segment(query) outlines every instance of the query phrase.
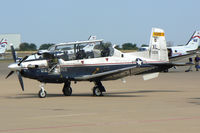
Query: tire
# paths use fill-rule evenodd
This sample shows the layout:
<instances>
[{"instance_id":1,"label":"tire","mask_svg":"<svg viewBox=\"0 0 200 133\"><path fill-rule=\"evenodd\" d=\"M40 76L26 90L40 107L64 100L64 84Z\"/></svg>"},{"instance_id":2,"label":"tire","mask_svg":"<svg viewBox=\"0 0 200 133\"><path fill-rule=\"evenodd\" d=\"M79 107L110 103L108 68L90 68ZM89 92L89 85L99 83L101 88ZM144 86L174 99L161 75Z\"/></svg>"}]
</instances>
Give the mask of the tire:
<instances>
[{"instance_id":1,"label":"tire","mask_svg":"<svg viewBox=\"0 0 200 133\"><path fill-rule=\"evenodd\" d=\"M47 92L45 91L40 90L38 94L39 97L41 98L45 98L47 94Z\"/></svg>"},{"instance_id":2,"label":"tire","mask_svg":"<svg viewBox=\"0 0 200 133\"><path fill-rule=\"evenodd\" d=\"M103 95L99 88L98 87L94 87L93 90L93 95L96 96L103 96Z\"/></svg>"},{"instance_id":3,"label":"tire","mask_svg":"<svg viewBox=\"0 0 200 133\"><path fill-rule=\"evenodd\" d=\"M66 88L63 88L63 92L64 96L71 96L72 94L72 88L70 87Z\"/></svg>"},{"instance_id":4,"label":"tire","mask_svg":"<svg viewBox=\"0 0 200 133\"><path fill-rule=\"evenodd\" d=\"M163 72L167 73L168 72L170 71L167 69L166 68Z\"/></svg>"}]
</instances>

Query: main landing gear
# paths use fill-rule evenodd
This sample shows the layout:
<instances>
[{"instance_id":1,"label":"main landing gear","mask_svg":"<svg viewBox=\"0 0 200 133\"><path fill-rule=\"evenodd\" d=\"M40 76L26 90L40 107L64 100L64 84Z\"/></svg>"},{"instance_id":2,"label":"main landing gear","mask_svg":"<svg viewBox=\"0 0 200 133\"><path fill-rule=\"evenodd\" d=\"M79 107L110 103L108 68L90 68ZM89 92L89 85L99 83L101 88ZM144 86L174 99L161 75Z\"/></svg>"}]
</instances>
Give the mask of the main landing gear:
<instances>
[{"instance_id":1,"label":"main landing gear","mask_svg":"<svg viewBox=\"0 0 200 133\"><path fill-rule=\"evenodd\" d=\"M47 94L47 93L44 88L44 84L43 82L40 86L41 90L39 91L38 96L41 98L45 98Z\"/></svg>"},{"instance_id":2,"label":"main landing gear","mask_svg":"<svg viewBox=\"0 0 200 133\"><path fill-rule=\"evenodd\" d=\"M72 89L70 85L72 84L70 83L72 82L69 81L65 82L65 83L62 91L65 96L71 96L72 92Z\"/></svg>"},{"instance_id":3,"label":"main landing gear","mask_svg":"<svg viewBox=\"0 0 200 133\"><path fill-rule=\"evenodd\" d=\"M104 87L101 82L102 81L95 81L95 83L94 81L95 85L93 89L93 95L96 96L103 96L103 92L107 92L106 91Z\"/></svg>"}]
</instances>

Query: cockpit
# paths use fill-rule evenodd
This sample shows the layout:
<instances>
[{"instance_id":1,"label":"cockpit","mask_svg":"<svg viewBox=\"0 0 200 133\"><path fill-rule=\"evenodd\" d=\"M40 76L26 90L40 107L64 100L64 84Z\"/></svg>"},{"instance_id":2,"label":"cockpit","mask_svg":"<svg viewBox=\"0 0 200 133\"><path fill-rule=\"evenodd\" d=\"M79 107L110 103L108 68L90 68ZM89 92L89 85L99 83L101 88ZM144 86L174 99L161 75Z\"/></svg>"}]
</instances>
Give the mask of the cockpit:
<instances>
[{"instance_id":1,"label":"cockpit","mask_svg":"<svg viewBox=\"0 0 200 133\"><path fill-rule=\"evenodd\" d=\"M35 67L33 68L40 67L40 65L34 65L34 62L40 61L42 67L46 65L42 65L46 63L47 68L42 68L42 70L50 72L54 72L54 70L57 70L59 59L61 59L65 61L79 60L84 59L97 58L104 57L113 56L114 52L114 49L111 44L107 43L103 44L102 40L91 40L87 41L83 41L66 43L57 44L52 46L47 50L41 50L37 52L39 53L35 53L27 57L26 61L24 62L33 61L31 65L29 66L30 68Z\"/></svg>"},{"instance_id":2,"label":"cockpit","mask_svg":"<svg viewBox=\"0 0 200 133\"><path fill-rule=\"evenodd\" d=\"M51 47L47 50L54 53L54 57L55 56L62 59L66 61L72 60L87 59L92 58L96 58L103 57L112 56L114 52L114 50L111 44L110 45L106 44L107 45L103 44L102 40L98 41L99 40L96 40L92 41L82 41L78 42L64 43L58 44Z\"/></svg>"}]
</instances>

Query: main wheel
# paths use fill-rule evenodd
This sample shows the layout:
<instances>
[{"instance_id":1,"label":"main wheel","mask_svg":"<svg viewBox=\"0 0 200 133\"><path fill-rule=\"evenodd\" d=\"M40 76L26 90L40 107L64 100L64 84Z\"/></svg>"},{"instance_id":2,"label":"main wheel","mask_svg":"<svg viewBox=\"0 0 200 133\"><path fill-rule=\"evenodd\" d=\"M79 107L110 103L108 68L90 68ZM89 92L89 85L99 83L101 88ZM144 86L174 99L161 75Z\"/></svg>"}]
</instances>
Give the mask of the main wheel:
<instances>
[{"instance_id":1,"label":"main wheel","mask_svg":"<svg viewBox=\"0 0 200 133\"><path fill-rule=\"evenodd\" d=\"M68 88L63 88L63 94L66 96L71 96L72 92L72 88L70 87L66 87Z\"/></svg>"},{"instance_id":2,"label":"main wheel","mask_svg":"<svg viewBox=\"0 0 200 133\"><path fill-rule=\"evenodd\" d=\"M168 72L170 71L167 69L166 68L163 72L167 73Z\"/></svg>"},{"instance_id":3,"label":"main wheel","mask_svg":"<svg viewBox=\"0 0 200 133\"><path fill-rule=\"evenodd\" d=\"M47 92L45 91L40 90L38 94L39 97L41 98L45 98L47 94Z\"/></svg>"},{"instance_id":4,"label":"main wheel","mask_svg":"<svg viewBox=\"0 0 200 133\"><path fill-rule=\"evenodd\" d=\"M103 96L103 95L99 88L98 87L94 87L93 90L93 95L96 96Z\"/></svg>"}]
</instances>

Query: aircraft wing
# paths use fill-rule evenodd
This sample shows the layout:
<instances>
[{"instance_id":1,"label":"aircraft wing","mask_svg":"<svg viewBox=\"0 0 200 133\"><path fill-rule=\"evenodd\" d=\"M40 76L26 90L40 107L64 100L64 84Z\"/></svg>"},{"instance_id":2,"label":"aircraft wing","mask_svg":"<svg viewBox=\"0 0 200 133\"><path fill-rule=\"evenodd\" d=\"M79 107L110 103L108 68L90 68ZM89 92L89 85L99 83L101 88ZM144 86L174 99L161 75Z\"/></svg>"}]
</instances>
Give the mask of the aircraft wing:
<instances>
[{"instance_id":1,"label":"aircraft wing","mask_svg":"<svg viewBox=\"0 0 200 133\"><path fill-rule=\"evenodd\" d=\"M104 72L90 75L85 75L78 77L74 77L75 80L82 81L86 80L91 81L96 80L94 79L107 80L113 80L122 78L126 76L136 75L147 74L157 72L161 72L174 66L182 66L193 65L193 63L152 63L154 64L150 64L142 66L135 66L119 69L111 71Z\"/></svg>"},{"instance_id":2,"label":"aircraft wing","mask_svg":"<svg viewBox=\"0 0 200 133\"><path fill-rule=\"evenodd\" d=\"M190 62L186 63L170 63L174 66L187 66L194 65L194 63L188 63Z\"/></svg>"},{"instance_id":3,"label":"aircraft wing","mask_svg":"<svg viewBox=\"0 0 200 133\"><path fill-rule=\"evenodd\" d=\"M125 76L132 75L136 75L141 74L150 70L155 69L155 66L149 65L144 65L146 66L141 66L139 67L135 66L119 69L111 71L99 73L90 75L85 75L80 77L76 77L73 79L80 80L87 80L92 81L96 79L106 80L113 79L113 80L121 78Z\"/></svg>"},{"instance_id":4,"label":"aircraft wing","mask_svg":"<svg viewBox=\"0 0 200 133\"><path fill-rule=\"evenodd\" d=\"M152 72L162 72L169 69L170 68L177 66L187 66L194 65L194 63L188 63L190 62L186 63L180 63L171 62L167 63L159 64L153 63L155 64L151 64L149 65L158 66L154 68L156 69L153 69L149 72L149 71L141 73L139 74L145 74Z\"/></svg>"},{"instance_id":5,"label":"aircraft wing","mask_svg":"<svg viewBox=\"0 0 200 133\"><path fill-rule=\"evenodd\" d=\"M187 54L177 56L171 57L169 59L170 63L171 62L179 60L193 56L199 53L196 52L198 51L194 51L192 52L191 52Z\"/></svg>"}]
</instances>

